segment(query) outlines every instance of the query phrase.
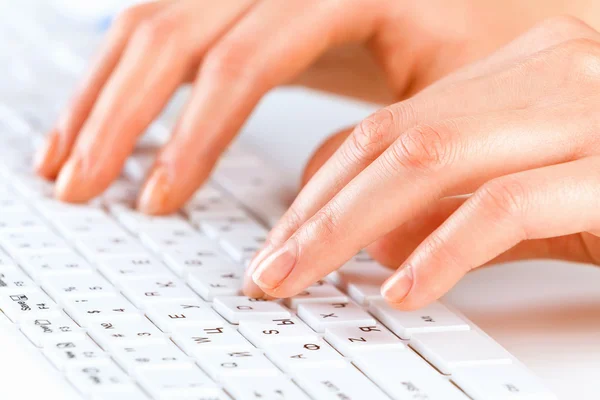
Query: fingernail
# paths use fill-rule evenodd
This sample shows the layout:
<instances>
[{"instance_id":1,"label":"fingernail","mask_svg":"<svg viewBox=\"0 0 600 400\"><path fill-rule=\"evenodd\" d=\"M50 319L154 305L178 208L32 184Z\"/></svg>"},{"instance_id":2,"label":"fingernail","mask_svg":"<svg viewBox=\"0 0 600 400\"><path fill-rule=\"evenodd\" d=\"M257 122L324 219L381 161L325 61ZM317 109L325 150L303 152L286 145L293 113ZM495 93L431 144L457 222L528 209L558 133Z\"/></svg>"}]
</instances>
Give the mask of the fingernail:
<instances>
[{"instance_id":1,"label":"fingernail","mask_svg":"<svg viewBox=\"0 0 600 400\"><path fill-rule=\"evenodd\" d=\"M261 261L272 252L273 246L268 240L263 247L258 251L255 254L251 260L246 270L246 274L251 277L256 268Z\"/></svg>"},{"instance_id":2,"label":"fingernail","mask_svg":"<svg viewBox=\"0 0 600 400\"><path fill-rule=\"evenodd\" d=\"M80 157L74 156L67 161L61 170L57 178L55 188L55 193L56 197L62 200L76 201L77 193L82 192L81 187L84 183L81 179L82 161Z\"/></svg>"},{"instance_id":3,"label":"fingernail","mask_svg":"<svg viewBox=\"0 0 600 400\"><path fill-rule=\"evenodd\" d=\"M154 170L147 181L142 191L138 201L138 209L144 213L151 214L156 214L161 212L165 207L171 187L171 180L166 166L162 165L154 169Z\"/></svg>"},{"instance_id":4,"label":"fingernail","mask_svg":"<svg viewBox=\"0 0 600 400\"><path fill-rule=\"evenodd\" d=\"M48 135L44 142L43 146L35 153L34 161L34 165L37 170L42 173L45 173L49 164L50 164L56 159L58 151L59 143L59 136L56 131L54 131Z\"/></svg>"},{"instance_id":5,"label":"fingernail","mask_svg":"<svg viewBox=\"0 0 600 400\"><path fill-rule=\"evenodd\" d=\"M257 267L252 276L253 281L260 287L264 289L273 289L279 286L283 281L291 272L296 264L297 256L297 245L295 239L290 239L280 248L265 258Z\"/></svg>"},{"instance_id":6,"label":"fingernail","mask_svg":"<svg viewBox=\"0 0 600 400\"><path fill-rule=\"evenodd\" d=\"M402 267L382 285L381 292L382 296L390 303L400 303L408 296L413 284L413 275L412 268L409 264Z\"/></svg>"}]
</instances>

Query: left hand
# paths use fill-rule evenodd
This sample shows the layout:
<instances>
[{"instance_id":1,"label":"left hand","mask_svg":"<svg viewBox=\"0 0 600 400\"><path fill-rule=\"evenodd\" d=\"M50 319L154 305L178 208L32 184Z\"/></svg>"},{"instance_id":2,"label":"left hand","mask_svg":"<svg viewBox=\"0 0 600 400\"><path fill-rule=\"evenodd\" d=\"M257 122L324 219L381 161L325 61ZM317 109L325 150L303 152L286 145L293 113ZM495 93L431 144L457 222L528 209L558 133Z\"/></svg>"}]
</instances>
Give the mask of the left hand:
<instances>
[{"instance_id":1,"label":"left hand","mask_svg":"<svg viewBox=\"0 0 600 400\"><path fill-rule=\"evenodd\" d=\"M247 295L293 296L347 261L364 247L378 260L399 269L382 287L383 296L400 309L416 309L444 295L467 271L490 262L535 257L561 258L582 262L600 263L600 117L600 33L575 19L559 18L541 24L487 59L460 70L408 100L387 107L361 122L343 141L343 135L329 142L329 152L339 146L303 189L286 214L270 233L266 246L251 263L246 289Z\"/></svg>"}]
</instances>

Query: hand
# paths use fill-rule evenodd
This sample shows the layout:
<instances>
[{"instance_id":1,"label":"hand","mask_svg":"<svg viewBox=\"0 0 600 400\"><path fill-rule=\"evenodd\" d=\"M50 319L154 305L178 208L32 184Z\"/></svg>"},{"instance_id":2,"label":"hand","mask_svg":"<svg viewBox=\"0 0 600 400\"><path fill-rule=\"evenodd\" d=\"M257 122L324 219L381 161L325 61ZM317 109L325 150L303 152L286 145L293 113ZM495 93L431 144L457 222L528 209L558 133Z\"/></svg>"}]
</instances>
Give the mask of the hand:
<instances>
[{"instance_id":1,"label":"hand","mask_svg":"<svg viewBox=\"0 0 600 400\"><path fill-rule=\"evenodd\" d=\"M170 0L143 4L127 10L115 23L90 73L51 133L37 159L37 171L46 178L57 179L56 194L61 200L81 202L100 194L119 174L137 139L160 112L176 89L183 83L194 81L194 89L169 142L161 152L141 192L138 207L143 211L155 214L167 213L178 209L204 181L216 161L262 96L270 89L281 84L297 83L387 103L409 96L459 66L490 52L516 35L544 12L534 1L517 5L522 13L497 1L466 1L443 7L437 1L415 4L393 0L224 0Z\"/></svg>"},{"instance_id":2,"label":"hand","mask_svg":"<svg viewBox=\"0 0 600 400\"><path fill-rule=\"evenodd\" d=\"M255 297L264 293L276 297L292 296L339 267L363 247L386 265L400 267L382 286L383 297L400 309L414 309L432 302L450 289L465 273L486 263L536 257L565 259L600 264L600 137L600 33L572 18L560 18L543 23L488 58L460 70L410 99L391 105L370 116L350 132L332 138L317 157L332 154L308 182L286 214L270 233L267 244L250 265L246 293ZM310 167L309 175L322 163L317 158Z\"/></svg>"}]
</instances>

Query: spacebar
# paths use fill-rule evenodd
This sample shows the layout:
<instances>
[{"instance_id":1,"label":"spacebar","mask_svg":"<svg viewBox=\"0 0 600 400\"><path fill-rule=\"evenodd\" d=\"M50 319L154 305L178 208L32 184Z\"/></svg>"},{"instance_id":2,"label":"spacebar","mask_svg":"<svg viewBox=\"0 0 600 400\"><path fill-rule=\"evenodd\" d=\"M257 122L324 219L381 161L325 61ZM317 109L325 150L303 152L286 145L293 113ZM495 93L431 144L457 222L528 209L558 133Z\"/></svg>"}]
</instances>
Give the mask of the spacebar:
<instances>
[{"instance_id":1,"label":"spacebar","mask_svg":"<svg viewBox=\"0 0 600 400\"><path fill-rule=\"evenodd\" d=\"M19 331L17 327L0 312L0 399L43 399L80 400L81 397L59 372L50 363L36 347Z\"/></svg>"}]
</instances>

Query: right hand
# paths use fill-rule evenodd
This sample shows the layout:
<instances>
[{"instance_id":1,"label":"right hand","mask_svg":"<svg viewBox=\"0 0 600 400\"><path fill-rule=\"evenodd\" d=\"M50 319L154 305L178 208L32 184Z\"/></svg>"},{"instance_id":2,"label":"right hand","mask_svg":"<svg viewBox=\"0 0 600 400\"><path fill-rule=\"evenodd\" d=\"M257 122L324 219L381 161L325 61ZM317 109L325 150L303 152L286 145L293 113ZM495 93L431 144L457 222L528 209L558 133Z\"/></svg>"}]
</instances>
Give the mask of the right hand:
<instances>
[{"instance_id":1,"label":"right hand","mask_svg":"<svg viewBox=\"0 0 600 400\"><path fill-rule=\"evenodd\" d=\"M227 146L261 98L268 90L280 84L297 83L388 103L407 97L456 68L488 53L529 26L544 8L535 6L535 0L518 6L522 9L529 6L531 12L516 13L500 1L464 1L450 6L436 1L419 4L394 0L223 0L167 0L142 4L129 9L117 19L89 75L47 139L44 149L38 154L37 169L40 175L57 181L56 196L65 201L84 202L101 193L119 174L137 139L157 116L181 83L195 80L194 89L170 140L160 153L141 192L138 206L142 211L153 214L169 213L181 207L207 177L220 154Z\"/></svg>"}]
</instances>

